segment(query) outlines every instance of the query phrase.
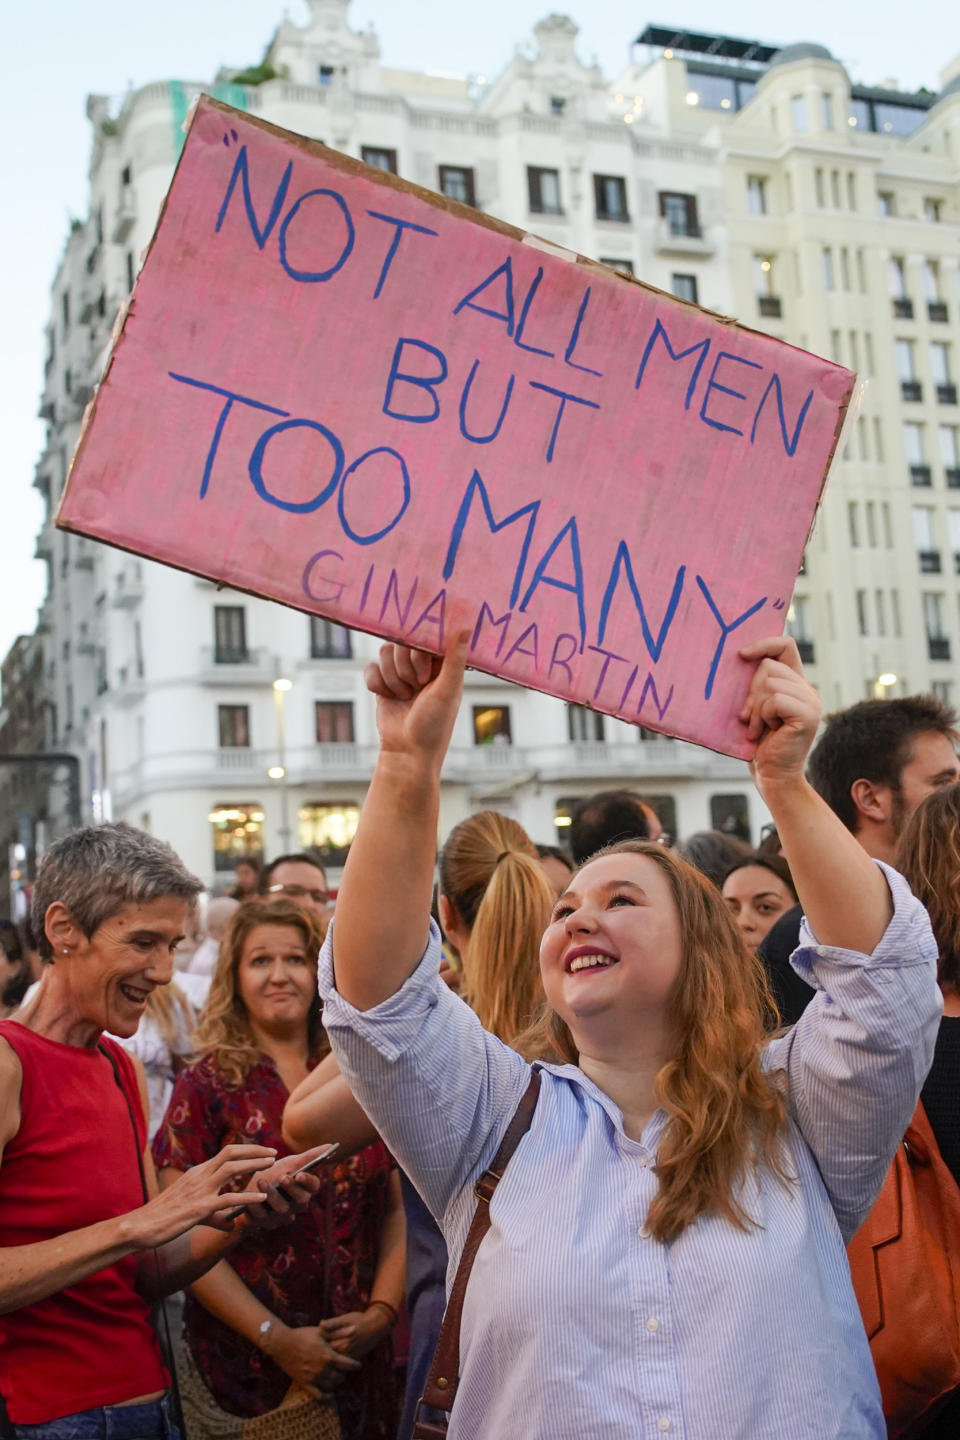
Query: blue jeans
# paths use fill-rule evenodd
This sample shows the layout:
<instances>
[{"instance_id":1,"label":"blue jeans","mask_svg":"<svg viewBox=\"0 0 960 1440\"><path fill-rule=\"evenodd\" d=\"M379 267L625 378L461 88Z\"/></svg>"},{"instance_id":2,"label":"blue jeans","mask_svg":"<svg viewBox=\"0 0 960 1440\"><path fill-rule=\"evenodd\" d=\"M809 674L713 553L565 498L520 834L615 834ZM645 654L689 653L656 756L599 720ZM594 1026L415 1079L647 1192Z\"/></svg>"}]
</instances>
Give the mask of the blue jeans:
<instances>
[{"instance_id":1,"label":"blue jeans","mask_svg":"<svg viewBox=\"0 0 960 1440\"><path fill-rule=\"evenodd\" d=\"M171 1395L168 1391L161 1399L142 1404L98 1407L69 1415L45 1423L13 1426L18 1440L182 1440L180 1431L174 1421Z\"/></svg>"}]
</instances>

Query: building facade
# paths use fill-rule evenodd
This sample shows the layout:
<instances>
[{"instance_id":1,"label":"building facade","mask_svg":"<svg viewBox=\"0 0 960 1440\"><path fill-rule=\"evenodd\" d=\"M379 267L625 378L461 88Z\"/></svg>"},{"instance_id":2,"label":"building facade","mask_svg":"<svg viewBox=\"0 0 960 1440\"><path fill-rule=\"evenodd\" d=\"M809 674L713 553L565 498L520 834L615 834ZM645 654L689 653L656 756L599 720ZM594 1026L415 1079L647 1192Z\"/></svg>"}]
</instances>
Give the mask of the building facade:
<instances>
[{"instance_id":1,"label":"building facade","mask_svg":"<svg viewBox=\"0 0 960 1440\"><path fill-rule=\"evenodd\" d=\"M939 96L860 89L821 46L765 47L719 37L644 30L624 72L612 82L577 57L575 24L552 14L495 78L457 79L389 69L373 34L352 29L348 0L311 0L308 24L281 23L259 67L202 85L166 80L129 93L116 111L100 96L87 103L92 135L89 218L72 228L53 287L42 408L49 434L35 482L53 515L82 418L174 169L190 101L205 88L239 107L636 275L658 287L851 365L869 381L833 473L788 619L829 709L871 694L933 689L952 699L952 657L960 640L960 462L954 370L960 306L957 265L960 92L947 72ZM336 868L351 838L375 753L373 710L362 687L362 664L377 648L370 638L62 533L47 519L37 543L51 578L38 629L50 745L79 754L89 814L127 819L169 839L209 885L223 883L238 856L316 845ZM539 842L560 840L573 803L585 793L627 784L651 798L672 834L716 826L757 837L766 815L740 763L473 673L444 775L442 829L483 805L509 810Z\"/></svg>"}]
</instances>

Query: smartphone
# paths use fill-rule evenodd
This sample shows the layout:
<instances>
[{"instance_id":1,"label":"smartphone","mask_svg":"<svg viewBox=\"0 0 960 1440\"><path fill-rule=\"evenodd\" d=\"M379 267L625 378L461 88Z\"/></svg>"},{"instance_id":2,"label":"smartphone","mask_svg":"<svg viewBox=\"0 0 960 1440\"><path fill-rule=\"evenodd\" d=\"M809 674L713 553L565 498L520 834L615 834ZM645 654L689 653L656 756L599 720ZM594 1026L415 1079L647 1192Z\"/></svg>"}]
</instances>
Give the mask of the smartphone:
<instances>
[{"instance_id":1,"label":"smartphone","mask_svg":"<svg viewBox=\"0 0 960 1440\"><path fill-rule=\"evenodd\" d=\"M322 1152L312 1160L291 1175L286 1177L286 1182L297 1181L302 1176L313 1171L323 1165L331 1162L336 1156L340 1149L340 1142L332 1142L325 1146ZM245 1204L234 1208L226 1218L232 1220L246 1212L248 1208ZM276 1188L283 1190L282 1182Z\"/></svg>"},{"instance_id":2,"label":"smartphone","mask_svg":"<svg viewBox=\"0 0 960 1440\"><path fill-rule=\"evenodd\" d=\"M340 1148L340 1142L332 1142L325 1146L322 1152L292 1175L287 1177L287 1181L297 1181L302 1176L313 1171L323 1165L331 1162L336 1156Z\"/></svg>"}]
</instances>

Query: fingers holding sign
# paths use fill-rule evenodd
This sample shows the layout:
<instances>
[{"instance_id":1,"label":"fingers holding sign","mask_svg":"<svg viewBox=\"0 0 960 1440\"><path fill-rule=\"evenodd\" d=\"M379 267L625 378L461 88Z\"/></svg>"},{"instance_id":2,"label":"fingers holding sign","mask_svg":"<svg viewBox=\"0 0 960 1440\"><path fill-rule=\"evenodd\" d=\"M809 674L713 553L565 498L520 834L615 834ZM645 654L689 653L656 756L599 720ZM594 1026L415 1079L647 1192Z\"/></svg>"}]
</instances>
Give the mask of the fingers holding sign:
<instances>
[{"instance_id":1,"label":"fingers holding sign","mask_svg":"<svg viewBox=\"0 0 960 1440\"><path fill-rule=\"evenodd\" d=\"M409 755L441 762L449 743L461 697L470 637L468 630L455 635L442 659L425 652L390 643L381 646L378 662L367 665L365 672L366 687L377 697L377 722L383 752Z\"/></svg>"},{"instance_id":2,"label":"fingers holding sign","mask_svg":"<svg viewBox=\"0 0 960 1440\"><path fill-rule=\"evenodd\" d=\"M757 664L739 719L746 728L746 738L757 746L752 765L761 791L765 785L803 778L805 762L816 735L821 713L820 697L805 678L796 644L792 637L784 635L763 640L745 647L739 652L742 660Z\"/></svg>"}]
</instances>

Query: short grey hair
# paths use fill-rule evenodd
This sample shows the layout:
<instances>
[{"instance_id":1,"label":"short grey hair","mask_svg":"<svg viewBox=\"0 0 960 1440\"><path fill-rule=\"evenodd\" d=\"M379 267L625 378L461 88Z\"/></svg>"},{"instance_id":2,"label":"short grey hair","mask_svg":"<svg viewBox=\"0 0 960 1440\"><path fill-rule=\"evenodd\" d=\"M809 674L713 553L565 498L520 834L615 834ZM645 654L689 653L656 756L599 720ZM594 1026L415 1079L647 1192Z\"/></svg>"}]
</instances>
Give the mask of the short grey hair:
<instances>
[{"instance_id":1,"label":"short grey hair","mask_svg":"<svg viewBox=\"0 0 960 1440\"><path fill-rule=\"evenodd\" d=\"M132 904L143 904L170 896L192 903L205 887L190 873L170 845L120 821L79 828L52 844L40 864L34 884L31 905L31 919L41 960L50 961L54 952L45 932L45 915L52 904L61 902L88 939L107 920Z\"/></svg>"}]
</instances>

